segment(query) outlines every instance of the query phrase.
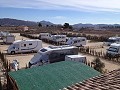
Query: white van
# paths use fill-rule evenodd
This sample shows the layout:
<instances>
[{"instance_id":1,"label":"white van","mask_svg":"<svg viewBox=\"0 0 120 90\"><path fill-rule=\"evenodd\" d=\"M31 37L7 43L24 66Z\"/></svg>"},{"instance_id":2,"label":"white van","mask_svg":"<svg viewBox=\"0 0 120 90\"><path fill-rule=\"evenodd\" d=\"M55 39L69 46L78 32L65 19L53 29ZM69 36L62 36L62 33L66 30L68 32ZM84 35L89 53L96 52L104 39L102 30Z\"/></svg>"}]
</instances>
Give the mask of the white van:
<instances>
[{"instance_id":1,"label":"white van","mask_svg":"<svg viewBox=\"0 0 120 90\"><path fill-rule=\"evenodd\" d=\"M71 37L67 40L66 44L68 45L79 46L77 47L81 46L86 45L86 38L84 37Z\"/></svg>"},{"instance_id":2,"label":"white van","mask_svg":"<svg viewBox=\"0 0 120 90\"><path fill-rule=\"evenodd\" d=\"M40 49L37 54L35 54L33 58L29 61L29 67L38 66L42 64L51 63L62 61L66 60L65 59L65 55L74 55L78 54L78 48L74 46L64 45L62 46L51 46Z\"/></svg>"},{"instance_id":3,"label":"white van","mask_svg":"<svg viewBox=\"0 0 120 90\"><path fill-rule=\"evenodd\" d=\"M51 40L57 42L66 42L66 38L67 39L66 35L51 35L50 41Z\"/></svg>"},{"instance_id":4,"label":"white van","mask_svg":"<svg viewBox=\"0 0 120 90\"><path fill-rule=\"evenodd\" d=\"M112 43L108 49L107 48L106 54L109 56L114 56L112 57L119 55L120 55L120 43L113 43L113 45Z\"/></svg>"},{"instance_id":5,"label":"white van","mask_svg":"<svg viewBox=\"0 0 120 90\"><path fill-rule=\"evenodd\" d=\"M65 58L66 62L67 60L79 62L83 63L86 62L86 57L82 55L66 55Z\"/></svg>"},{"instance_id":6,"label":"white van","mask_svg":"<svg viewBox=\"0 0 120 90\"><path fill-rule=\"evenodd\" d=\"M51 35L50 33L40 33L39 38L42 39L49 39Z\"/></svg>"},{"instance_id":7,"label":"white van","mask_svg":"<svg viewBox=\"0 0 120 90\"><path fill-rule=\"evenodd\" d=\"M116 43L120 42L120 37L109 37L109 38L105 43L104 41L104 45L110 46L112 43Z\"/></svg>"},{"instance_id":8,"label":"white van","mask_svg":"<svg viewBox=\"0 0 120 90\"><path fill-rule=\"evenodd\" d=\"M35 40L18 40L13 42L13 44L11 44L8 48L7 52L9 53L7 54L12 54L26 52L35 52L40 51L38 50L42 48L42 41L37 39Z\"/></svg>"}]
</instances>

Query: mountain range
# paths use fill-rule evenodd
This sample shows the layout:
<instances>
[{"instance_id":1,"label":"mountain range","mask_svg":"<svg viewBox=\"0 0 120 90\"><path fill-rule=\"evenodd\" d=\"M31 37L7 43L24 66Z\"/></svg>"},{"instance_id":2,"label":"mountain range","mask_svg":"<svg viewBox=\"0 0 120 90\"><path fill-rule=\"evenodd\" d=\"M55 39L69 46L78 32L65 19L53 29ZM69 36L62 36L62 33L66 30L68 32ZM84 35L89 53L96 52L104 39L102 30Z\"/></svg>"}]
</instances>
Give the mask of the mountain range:
<instances>
[{"instance_id":1,"label":"mountain range","mask_svg":"<svg viewBox=\"0 0 120 90\"><path fill-rule=\"evenodd\" d=\"M8 18L0 18L0 25L3 26L37 26L39 22L40 23L42 24L42 26L50 25L48 26L54 25L54 26L59 24L54 24L54 23L47 21L43 21L45 20L38 22L30 21L21 20ZM87 24L77 23L79 24L75 24L71 26L75 29L86 28L86 27L89 28L99 29L102 28L103 29L105 27L120 27L120 24Z\"/></svg>"},{"instance_id":2,"label":"mountain range","mask_svg":"<svg viewBox=\"0 0 120 90\"><path fill-rule=\"evenodd\" d=\"M3 26L37 26L38 24L38 22L30 21L21 20L8 18L1 18L0 21L0 25ZM56 25L48 21L43 21L45 20L39 22L43 25L41 26L52 25Z\"/></svg>"}]
</instances>

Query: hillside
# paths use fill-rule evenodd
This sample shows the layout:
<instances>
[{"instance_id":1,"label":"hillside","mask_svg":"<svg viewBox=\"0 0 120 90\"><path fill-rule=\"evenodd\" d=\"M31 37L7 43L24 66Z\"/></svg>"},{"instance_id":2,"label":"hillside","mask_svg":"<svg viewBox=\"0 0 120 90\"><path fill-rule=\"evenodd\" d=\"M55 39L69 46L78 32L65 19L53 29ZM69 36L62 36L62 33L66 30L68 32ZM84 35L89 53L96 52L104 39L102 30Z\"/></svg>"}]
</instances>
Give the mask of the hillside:
<instances>
[{"instance_id":1,"label":"hillside","mask_svg":"<svg viewBox=\"0 0 120 90\"><path fill-rule=\"evenodd\" d=\"M50 25L48 26L54 25L56 25L48 21L43 21L45 20L39 22L43 25L42 26Z\"/></svg>"},{"instance_id":2,"label":"hillside","mask_svg":"<svg viewBox=\"0 0 120 90\"><path fill-rule=\"evenodd\" d=\"M34 26L38 25L38 22L31 21L27 21L15 19L7 18L1 18L0 21L0 25L5 26ZM54 25L56 25L48 21L40 21L40 22L43 26L50 25L48 26Z\"/></svg>"},{"instance_id":3,"label":"hillside","mask_svg":"<svg viewBox=\"0 0 120 90\"><path fill-rule=\"evenodd\" d=\"M22 26L20 25L29 26L36 26L38 24L36 22L28 21L20 20L7 18L1 18L0 21L0 25L5 26Z\"/></svg>"}]
</instances>

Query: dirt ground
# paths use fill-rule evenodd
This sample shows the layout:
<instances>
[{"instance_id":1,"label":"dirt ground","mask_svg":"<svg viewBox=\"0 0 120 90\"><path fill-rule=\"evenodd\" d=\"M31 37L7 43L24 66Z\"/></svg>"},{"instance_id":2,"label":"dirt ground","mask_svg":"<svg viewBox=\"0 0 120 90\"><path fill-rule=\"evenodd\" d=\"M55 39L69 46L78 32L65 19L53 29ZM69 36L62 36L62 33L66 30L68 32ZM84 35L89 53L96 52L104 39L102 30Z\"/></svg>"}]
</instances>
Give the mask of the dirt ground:
<instances>
[{"instance_id":1,"label":"dirt ground","mask_svg":"<svg viewBox=\"0 0 120 90\"><path fill-rule=\"evenodd\" d=\"M104 42L90 42L88 41L86 45L87 46L91 47L95 47L94 51L95 49L97 52L101 52L101 51L105 53L106 53L106 49L110 48L108 46L104 46L103 43ZM101 60L105 65L105 69L107 69L109 71L120 68L120 64L115 63L111 61L106 61L105 59L101 59ZM91 61L90 62L94 60L96 57L88 55L83 55L86 56L87 60ZM104 47L101 47L102 46Z\"/></svg>"},{"instance_id":2,"label":"dirt ground","mask_svg":"<svg viewBox=\"0 0 120 90\"><path fill-rule=\"evenodd\" d=\"M30 60L34 55L36 53L32 53L28 54L20 54L10 55L6 55L6 58L11 62L15 59L17 59L19 62L19 67L22 68L26 67L26 66ZM107 61L103 59L101 59L103 63L104 61L105 65L105 69L109 70L109 71L120 68L120 64L112 63L114 62ZM104 44L102 43L104 42L91 42L93 43L87 42L87 46L96 46ZM24 39L25 40L29 38L26 38L19 35L19 33L14 33L15 37L16 35L16 40L20 40ZM1 51L6 53L6 51L9 45L0 45L0 49ZM95 57L88 55L83 55L86 56L87 60L92 61L96 58ZM105 53L106 49L107 48L109 48L105 46L106 47L102 48L95 49L99 51L103 50ZM42 43L43 47L46 47L50 45L51 44L43 43L45 42ZM3 41L1 40L0 40L1 43ZM81 54L80 52L79 54Z\"/></svg>"},{"instance_id":3,"label":"dirt ground","mask_svg":"<svg viewBox=\"0 0 120 90\"><path fill-rule=\"evenodd\" d=\"M36 53L31 53L29 54L20 54L10 55L6 55L6 57L8 60L9 62L10 60L10 64L14 59L17 59L19 63L19 67L22 68L26 67L26 66L30 60L34 55ZM7 45L3 44L5 45L0 45L0 50L5 53L7 53L7 51L6 51L9 46L10 45ZM16 40L23 40L21 39L26 40L29 39L24 37L23 37L18 34L20 33L14 33L14 34L16 37L15 41ZM42 44L44 48L45 47L49 46L49 44L47 44L43 42ZM2 40L0 40L1 44L2 42Z\"/></svg>"}]
</instances>

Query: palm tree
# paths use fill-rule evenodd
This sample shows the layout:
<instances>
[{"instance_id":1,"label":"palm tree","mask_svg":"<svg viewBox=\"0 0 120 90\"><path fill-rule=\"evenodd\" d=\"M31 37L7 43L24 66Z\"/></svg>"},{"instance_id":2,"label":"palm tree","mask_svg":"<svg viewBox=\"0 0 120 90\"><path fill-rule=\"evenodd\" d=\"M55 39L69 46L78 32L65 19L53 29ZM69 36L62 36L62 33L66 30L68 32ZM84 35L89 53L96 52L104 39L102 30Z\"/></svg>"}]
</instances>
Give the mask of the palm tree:
<instances>
[{"instance_id":1,"label":"palm tree","mask_svg":"<svg viewBox=\"0 0 120 90\"><path fill-rule=\"evenodd\" d=\"M105 68L105 64L102 62L101 61L98 57L95 59L94 60L92 63L94 64L94 69L102 73L103 71L104 66Z\"/></svg>"}]
</instances>

